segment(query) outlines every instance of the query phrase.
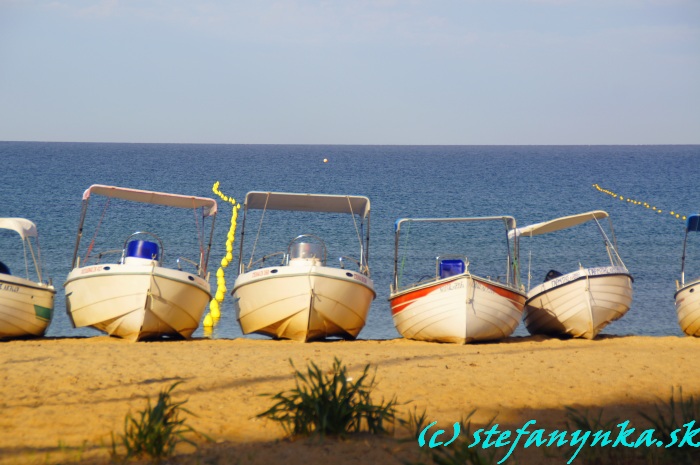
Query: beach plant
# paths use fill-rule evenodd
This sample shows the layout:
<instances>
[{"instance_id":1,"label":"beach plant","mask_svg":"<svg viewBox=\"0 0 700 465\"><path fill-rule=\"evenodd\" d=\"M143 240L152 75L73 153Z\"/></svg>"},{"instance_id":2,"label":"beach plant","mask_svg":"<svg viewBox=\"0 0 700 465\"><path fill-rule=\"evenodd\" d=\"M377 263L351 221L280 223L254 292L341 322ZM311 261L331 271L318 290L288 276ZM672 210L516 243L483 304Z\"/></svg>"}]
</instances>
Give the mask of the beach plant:
<instances>
[{"instance_id":1,"label":"beach plant","mask_svg":"<svg viewBox=\"0 0 700 465\"><path fill-rule=\"evenodd\" d=\"M398 421L411 435L410 441L417 440L427 424L427 412L425 408L419 413L417 406L414 405L412 410L409 410L406 418L399 418Z\"/></svg>"},{"instance_id":2,"label":"beach plant","mask_svg":"<svg viewBox=\"0 0 700 465\"><path fill-rule=\"evenodd\" d=\"M174 402L171 396L173 389L181 383L178 381L168 388L161 391L155 404L151 404L150 398L147 398L147 407L136 415L129 413L125 416L124 434L119 435L119 441L115 440L114 433L112 433L112 458L118 458L117 450L117 441L126 448L125 460L133 458L149 458L156 462L171 456L179 443L186 443L197 447L196 443L185 435L190 433L206 437L186 424L186 419L180 415L184 413L192 414L182 406L188 401Z\"/></svg>"},{"instance_id":3,"label":"beach plant","mask_svg":"<svg viewBox=\"0 0 700 465\"><path fill-rule=\"evenodd\" d=\"M396 417L397 397L377 403L372 399L372 393L376 386L376 372L370 376L370 364L366 365L357 380L348 375L347 367L336 357L332 368L326 373L313 362L309 362L305 373L297 369L290 359L290 363L294 371L295 385L293 389L275 394L261 394L271 397L274 403L269 409L256 416L260 418L265 418L278 422L289 436L308 436L312 435L344 437L349 434L364 432L372 434L386 434L391 431Z\"/></svg>"},{"instance_id":4,"label":"beach plant","mask_svg":"<svg viewBox=\"0 0 700 465\"><path fill-rule=\"evenodd\" d=\"M70 446L65 443L61 440L58 440L58 449L60 452L64 460L77 463L81 462L84 454L88 446L88 441L84 440L80 446ZM48 461L48 454L47 456L47 463ZM66 457L70 457L69 459Z\"/></svg>"},{"instance_id":5,"label":"beach plant","mask_svg":"<svg viewBox=\"0 0 700 465\"><path fill-rule=\"evenodd\" d=\"M58 440L58 444L56 450L60 458L59 460L51 456L51 452L46 452L44 457L42 463L47 464L59 463L63 464L70 463L78 463L82 462L84 453L88 447L88 441L84 440L80 446L69 446L62 440ZM22 462L36 462L32 456L32 458L26 457L26 460L24 457L19 459Z\"/></svg>"},{"instance_id":6,"label":"beach plant","mask_svg":"<svg viewBox=\"0 0 700 465\"><path fill-rule=\"evenodd\" d=\"M611 447L610 445L604 446L599 444L580 448L577 446L570 446L565 453L565 458L569 461L575 453L575 462L590 465L628 465L635 462L635 451L624 447ZM579 430L583 432L590 431L591 433L613 431L620 422L617 418L610 418L603 421L603 409L598 409L597 413L593 413L586 409L582 411L571 407L566 407L566 419L565 423L567 431L571 432Z\"/></svg>"},{"instance_id":7,"label":"beach plant","mask_svg":"<svg viewBox=\"0 0 700 465\"><path fill-rule=\"evenodd\" d=\"M686 425L690 424L692 430L700 427L700 404L692 395L684 399L682 387L679 387L677 394L672 386L669 401L655 404L655 412L650 415L640 411L640 416L647 420L660 437L661 442L669 447L648 450L649 462L663 464L696 464L700 458L700 452L698 448L686 443L682 444L682 439L686 430Z\"/></svg>"}]
</instances>

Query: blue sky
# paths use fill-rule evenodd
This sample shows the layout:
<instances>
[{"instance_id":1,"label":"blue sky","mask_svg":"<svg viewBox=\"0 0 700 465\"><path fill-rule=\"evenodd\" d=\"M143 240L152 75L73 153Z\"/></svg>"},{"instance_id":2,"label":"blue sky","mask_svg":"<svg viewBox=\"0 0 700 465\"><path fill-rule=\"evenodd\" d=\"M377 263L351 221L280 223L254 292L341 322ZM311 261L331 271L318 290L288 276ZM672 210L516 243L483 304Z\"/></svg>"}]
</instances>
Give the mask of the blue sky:
<instances>
[{"instance_id":1,"label":"blue sky","mask_svg":"<svg viewBox=\"0 0 700 465\"><path fill-rule=\"evenodd\" d=\"M282 0L218 1L154 0L0 0L0 140L206 143L339 144L700 144L700 0Z\"/></svg>"}]
</instances>

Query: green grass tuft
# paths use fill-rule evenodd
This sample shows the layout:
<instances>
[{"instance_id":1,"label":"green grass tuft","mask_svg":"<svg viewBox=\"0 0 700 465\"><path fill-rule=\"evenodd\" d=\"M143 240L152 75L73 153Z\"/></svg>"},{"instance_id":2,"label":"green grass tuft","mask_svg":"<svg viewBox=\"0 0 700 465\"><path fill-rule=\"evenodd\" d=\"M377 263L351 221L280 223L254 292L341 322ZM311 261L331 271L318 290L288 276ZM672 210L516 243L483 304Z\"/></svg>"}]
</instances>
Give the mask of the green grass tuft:
<instances>
[{"instance_id":1,"label":"green grass tuft","mask_svg":"<svg viewBox=\"0 0 700 465\"><path fill-rule=\"evenodd\" d=\"M669 447L650 451L655 463L666 464L696 464L700 459L700 450L688 444L679 447L687 427L683 425L693 422L694 429L699 426L700 416L700 402L696 402L692 395L688 398L683 398L682 387L679 387L677 396L672 387L670 397L668 402L655 405L655 414L651 415L640 412L641 416L646 419L664 444L669 445L675 443Z\"/></svg>"},{"instance_id":2,"label":"green grass tuft","mask_svg":"<svg viewBox=\"0 0 700 465\"><path fill-rule=\"evenodd\" d=\"M124 434L119 436L121 444L127 450L123 460L134 458L149 458L156 462L172 456L177 445L181 443L187 443L197 447L196 443L184 435L189 433L198 434L193 428L185 424L185 419L181 417L181 413L192 414L182 406L188 401L174 402L171 397L171 392L181 382L176 382L167 389L161 390L154 406L148 398L146 408L135 416L130 413L125 416ZM112 433L112 458L118 458L117 450L117 441Z\"/></svg>"},{"instance_id":3,"label":"green grass tuft","mask_svg":"<svg viewBox=\"0 0 700 465\"><path fill-rule=\"evenodd\" d=\"M361 375L355 381L348 376L347 369L336 357L331 370L326 374L314 363L310 362L305 373L297 370L292 361L290 363L295 371L296 388L276 394L262 394L271 397L275 402L268 410L257 415L280 423L289 436L329 435L343 437L352 433L366 432L372 434L386 434L392 428L395 420L397 402L395 396L387 402L374 403L371 397L373 390L376 386L375 376L370 377L370 365L366 365Z\"/></svg>"},{"instance_id":4,"label":"green grass tuft","mask_svg":"<svg viewBox=\"0 0 700 465\"><path fill-rule=\"evenodd\" d=\"M622 447L602 446L598 444L591 446L588 444L581 448L573 463L578 463L588 465L627 465L635 462L635 451ZM566 429L569 433L579 430L584 432L589 431L593 433L600 431L604 432L609 431L614 432L618 430L616 426L621 422L616 418L611 418L607 420L603 421L603 409L599 409L597 414L592 414L587 410L580 411L571 407L566 407ZM570 446L565 455L567 462L571 457L579 447ZM610 438L615 439L615 433Z\"/></svg>"},{"instance_id":5,"label":"green grass tuft","mask_svg":"<svg viewBox=\"0 0 700 465\"><path fill-rule=\"evenodd\" d=\"M421 433L428 423L427 418L427 412L424 408L419 414L418 408L414 405L413 410L409 410L406 419L399 418L398 422L410 433L411 437L408 441L414 441L418 439Z\"/></svg>"}]
</instances>

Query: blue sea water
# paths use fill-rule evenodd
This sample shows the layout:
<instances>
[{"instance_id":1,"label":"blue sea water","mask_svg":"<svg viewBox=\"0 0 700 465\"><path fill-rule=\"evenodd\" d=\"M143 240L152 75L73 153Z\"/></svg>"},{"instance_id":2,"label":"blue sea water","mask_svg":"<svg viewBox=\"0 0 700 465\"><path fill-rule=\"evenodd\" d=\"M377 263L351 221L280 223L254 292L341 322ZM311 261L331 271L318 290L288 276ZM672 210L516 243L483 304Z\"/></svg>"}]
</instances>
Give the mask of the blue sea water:
<instances>
[{"instance_id":1,"label":"blue sea water","mask_svg":"<svg viewBox=\"0 0 700 465\"><path fill-rule=\"evenodd\" d=\"M604 210L611 214L621 256L634 278L634 303L626 316L608 327L603 334L680 335L673 302L675 279L679 279L684 223L669 212L686 215L700 210L700 197L696 187L700 172L700 146L433 146L211 145L0 142L0 217L27 217L38 225L45 269L58 289L54 319L46 335L54 337L88 336L100 333L90 329L73 329L65 311L65 296L62 285L70 269L84 189L95 183L184 194L213 197L212 186L218 180L222 192L241 201L251 190L363 195L371 199L370 267L377 292L366 327L359 335L364 339L390 339L399 337L393 325L387 299L394 266L394 222L401 217L436 217L512 215L522 225L592 210ZM145 218L145 211L135 209L122 214L111 207L101 223L100 247L120 248L127 234L149 226L168 239L165 245L171 257L182 253L177 244L193 244L193 215L175 219L168 217ZM451 228L411 232L411 245L429 254L458 253L493 256L481 233L464 233L458 246L450 242ZM521 241L522 278L527 283L527 263L532 249L533 281L541 279L541 269L534 264L544 252L558 251L555 255L574 255L583 265L593 258L589 251L603 246L601 241L581 245L567 235L553 242ZM329 245L338 237L354 236L353 222L308 221L275 223L272 217L265 219L265 226L290 239L301 233L321 234ZM231 218L231 205L220 201L210 265L213 288L216 280L213 276L225 252L225 243ZM212 335L217 339L243 337L234 316L232 299L228 293L222 307L222 319ZM236 261L226 270L227 287L231 290L235 277L238 248L235 244ZM594 184L624 196L622 200L596 190ZM656 210L627 202L627 198L651 204ZM94 226L101 218L102 210L91 211ZM90 238L94 229L86 228L85 237ZM523 325L515 335L527 335ZM3 255L8 242L3 236ZM248 231L257 232L257 222ZM194 336L203 336L201 327Z\"/></svg>"}]
</instances>

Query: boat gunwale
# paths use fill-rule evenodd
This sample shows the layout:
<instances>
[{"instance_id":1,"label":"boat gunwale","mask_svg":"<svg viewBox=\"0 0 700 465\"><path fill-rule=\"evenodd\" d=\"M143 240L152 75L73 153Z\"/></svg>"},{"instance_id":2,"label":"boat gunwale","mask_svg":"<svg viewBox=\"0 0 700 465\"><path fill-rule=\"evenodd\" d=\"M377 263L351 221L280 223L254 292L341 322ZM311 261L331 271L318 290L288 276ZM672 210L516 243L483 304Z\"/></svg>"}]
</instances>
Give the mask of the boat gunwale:
<instances>
[{"instance_id":1,"label":"boat gunwale","mask_svg":"<svg viewBox=\"0 0 700 465\"><path fill-rule=\"evenodd\" d=\"M480 282L498 287L508 291L512 291L523 296L526 296L525 292L515 287L499 282L495 281L465 272L461 274L456 275L445 278L435 280L427 281L425 283L407 287L393 293L391 293L388 299L390 302L394 299L412 292L434 286L438 284L442 285L461 278L468 277Z\"/></svg>"},{"instance_id":2,"label":"boat gunwale","mask_svg":"<svg viewBox=\"0 0 700 465\"><path fill-rule=\"evenodd\" d=\"M633 283L634 281L633 276L628 272L617 272L593 275L584 274L576 278L560 284L551 287L547 289L542 289L535 294L527 297L525 305L528 306L531 301L536 298L553 290L563 288L569 285L584 279L594 279L613 276L628 276ZM582 271L580 269L563 275L555 279L561 278ZM590 268L584 268L583 271L599 268L609 268L607 267L594 267ZM546 283L545 282L531 289L534 290Z\"/></svg>"},{"instance_id":3,"label":"boat gunwale","mask_svg":"<svg viewBox=\"0 0 700 465\"><path fill-rule=\"evenodd\" d=\"M284 274L272 273L252 278L248 281L244 283L238 284L239 279L253 273L268 269L281 269L285 270L290 269L289 265L260 268L238 275L235 281L231 294L235 293L239 289L245 286L267 280L273 279L310 276L327 278L340 281L344 281L355 284L359 284L373 292L375 299L377 294L374 285L374 281L369 277L360 272L347 271L339 268L324 266L300 267L295 267L301 269L317 268L331 270L340 272L345 271L360 275L368 281L367 283L357 279L338 275L338 276L327 274L314 270L296 272L296 270Z\"/></svg>"},{"instance_id":4,"label":"boat gunwale","mask_svg":"<svg viewBox=\"0 0 700 465\"><path fill-rule=\"evenodd\" d=\"M96 273L87 273L72 277L70 276L76 271L95 266L109 266L128 267L133 268L140 267L144 268L144 265L114 264L104 264L102 265L90 265L87 267L74 268L69 274L63 285L64 289L67 284L75 282L84 279L98 277L129 276L154 276L176 282L180 282L197 287L204 290L208 287L207 293L211 295L211 287L206 280L193 273L166 267L158 266L152 267L148 266L143 270L126 270L120 271L111 269L105 272ZM155 270L165 270L168 272L179 274L194 278L194 280L180 278L177 276L172 276L167 273L159 272ZM204 284L197 283L197 280L201 280Z\"/></svg>"},{"instance_id":5,"label":"boat gunwale","mask_svg":"<svg viewBox=\"0 0 700 465\"><path fill-rule=\"evenodd\" d=\"M695 286L700 284L700 277L696 278L690 282L686 283L682 286L678 288L674 294L674 299L676 298L679 293L688 289Z\"/></svg>"},{"instance_id":6,"label":"boat gunwale","mask_svg":"<svg viewBox=\"0 0 700 465\"><path fill-rule=\"evenodd\" d=\"M20 286L26 287L31 289L47 291L56 294L56 290L53 285L40 282L33 281L29 279L23 278L19 276L3 274L0 274L0 284L4 283L9 285ZM12 278L12 280L20 280L24 282L13 282L7 279L6 277Z\"/></svg>"}]
</instances>

